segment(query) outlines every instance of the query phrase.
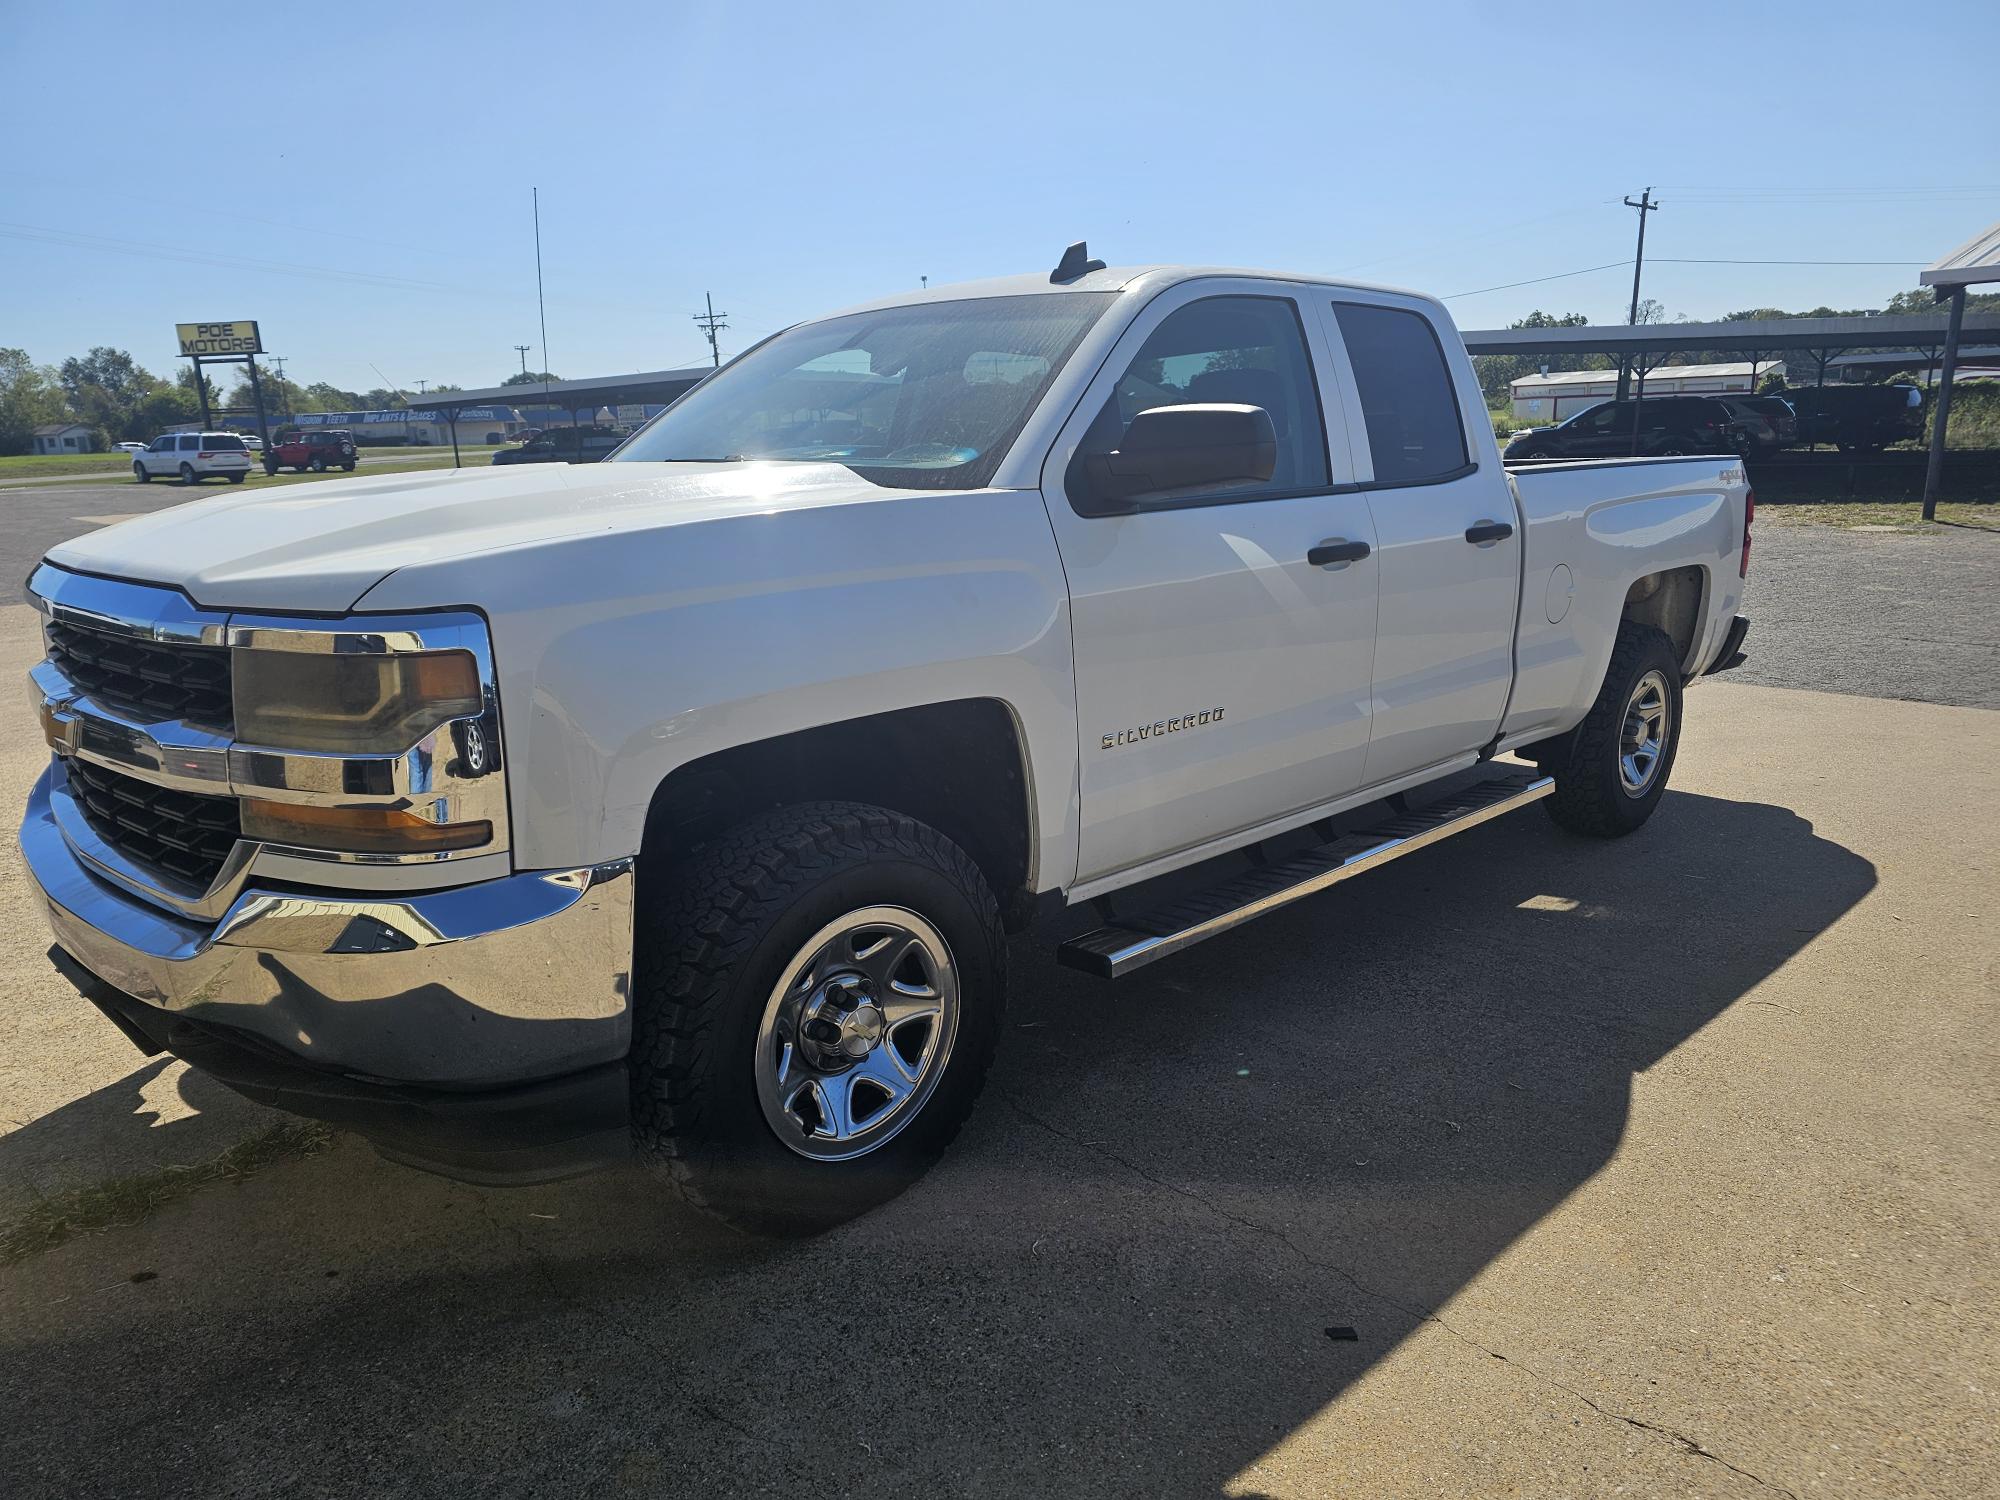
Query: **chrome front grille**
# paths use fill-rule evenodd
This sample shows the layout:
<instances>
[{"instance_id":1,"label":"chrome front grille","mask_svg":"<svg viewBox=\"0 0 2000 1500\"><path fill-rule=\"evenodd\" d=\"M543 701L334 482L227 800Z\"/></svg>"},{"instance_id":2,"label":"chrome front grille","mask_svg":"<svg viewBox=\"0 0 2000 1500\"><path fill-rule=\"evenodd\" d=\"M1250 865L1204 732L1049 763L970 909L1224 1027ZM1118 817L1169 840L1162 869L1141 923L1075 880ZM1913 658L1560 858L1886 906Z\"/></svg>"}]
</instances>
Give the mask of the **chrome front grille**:
<instances>
[{"instance_id":1,"label":"chrome front grille","mask_svg":"<svg viewBox=\"0 0 2000 1500\"><path fill-rule=\"evenodd\" d=\"M233 722L230 651L223 647L161 642L96 630L67 621L53 620L46 625L48 656L77 689L102 705L156 722L166 720L194 723L227 733Z\"/></svg>"},{"instance_id":2,"label":"chrome front grille","mask_svg":"<svg viewBox=\"0 0 2000 1500\"><path fill-rule=\"evenodd\" d=\"M171 790L73 757L66 762L70 794L93 831L133 862L204 891L213 883L240 834L239 802L233 797L212 797Z\"/></svg>"}]
</instances>

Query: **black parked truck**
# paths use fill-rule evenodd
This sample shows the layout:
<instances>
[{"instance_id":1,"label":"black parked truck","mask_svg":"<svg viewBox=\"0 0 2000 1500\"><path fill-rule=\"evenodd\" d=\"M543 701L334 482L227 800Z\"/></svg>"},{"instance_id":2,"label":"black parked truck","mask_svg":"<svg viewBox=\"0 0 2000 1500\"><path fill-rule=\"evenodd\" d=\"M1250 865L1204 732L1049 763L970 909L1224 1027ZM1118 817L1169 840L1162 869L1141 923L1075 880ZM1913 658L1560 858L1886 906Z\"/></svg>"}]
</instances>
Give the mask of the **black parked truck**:
<instances>
[{"instance_id":1,"label":"black parked truck","mask_svg":"<svg viewBox=\"0 0 2000 1500\"><path fill-rule=\"evenodd\" d=\"M1605 401L1589 408L1554 427L1531 430L1516 437L1504 451L1507 460L1717 455L1740 452L1747 441L1740 425L1720 401L1710 398L1669 395L1641 400Z\"/></svg>"},{"instance_id":2,"label":"black parked truck","mask_svg":"<svg viewBox=\"0 0 2000 1500\"><path fill-rule=\"evenodd\" d=\"M1925 430L1923 391L1907 383L1811 386L1785 390L1784 397L1797 412L1803 443L1832 443L1844 453L1874 454L1896 441L1923 438Z\"/></svg>"}]
</instances>

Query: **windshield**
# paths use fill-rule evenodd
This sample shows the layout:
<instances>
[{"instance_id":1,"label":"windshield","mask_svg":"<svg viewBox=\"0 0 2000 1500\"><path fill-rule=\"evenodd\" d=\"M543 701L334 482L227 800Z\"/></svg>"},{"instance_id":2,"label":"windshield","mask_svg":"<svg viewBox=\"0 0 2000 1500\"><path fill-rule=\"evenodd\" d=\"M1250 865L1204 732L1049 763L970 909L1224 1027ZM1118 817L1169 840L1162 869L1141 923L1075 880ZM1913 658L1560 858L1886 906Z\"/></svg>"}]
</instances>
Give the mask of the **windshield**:
<instances>
[{"instance_id":1,"label":"windshield","mask_svg":"<svg viewBox=\"0 0 2000 1500\"><path fill-rule=\"evenodd\" d=\"M678 401L625 444L613 461L709 461L757 459L839 463L884 486L950 488L984 486L1050 382L1115 294L1067 292L918 304L800 325L756 347Z\"/></svg>"}]
</instances>

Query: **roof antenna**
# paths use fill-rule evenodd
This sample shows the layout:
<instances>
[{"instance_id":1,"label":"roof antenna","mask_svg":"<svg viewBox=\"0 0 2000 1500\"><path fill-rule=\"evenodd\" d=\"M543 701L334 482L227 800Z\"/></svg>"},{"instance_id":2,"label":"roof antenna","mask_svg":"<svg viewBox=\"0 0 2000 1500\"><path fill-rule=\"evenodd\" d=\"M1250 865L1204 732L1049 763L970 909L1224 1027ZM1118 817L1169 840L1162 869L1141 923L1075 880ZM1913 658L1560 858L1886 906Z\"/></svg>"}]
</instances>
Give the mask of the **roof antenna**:
<instances>
[{"instance_id":1,"label":"roof antenna","mask_svg":"<svg viewBox=\"0 0 2000 1500\"><path fill-rule=\"evenodd\" d=\"M1068 246L1050 278L1051 283L1060 285L1076 280L1091 272L1105 269L1105 262L1089 258L1086 241L1077 241Z\"/></svg>"}]
</instances>

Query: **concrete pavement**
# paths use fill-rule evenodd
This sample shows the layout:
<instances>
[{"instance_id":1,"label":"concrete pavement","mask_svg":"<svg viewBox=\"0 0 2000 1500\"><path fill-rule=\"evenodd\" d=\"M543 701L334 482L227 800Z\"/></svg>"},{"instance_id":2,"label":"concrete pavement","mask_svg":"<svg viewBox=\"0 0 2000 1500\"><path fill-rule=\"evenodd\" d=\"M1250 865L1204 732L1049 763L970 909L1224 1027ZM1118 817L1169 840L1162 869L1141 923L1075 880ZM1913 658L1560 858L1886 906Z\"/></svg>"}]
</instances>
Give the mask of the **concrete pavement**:
<instances>
[{"instance_id":1,"label":"concrete pavement","mask_svg":"<svg viewBox=\"0 0 2000 1500\"><path fill-rule=\"evenodd\" d=\"M1752 669L1694 692L1674 791L1649 829L1616 846L1572 842L1529 811L1109 988L1052 967L1041 944L1017 943L1011 1029L988 1097L944 1169L892 1207L809 1246L763 1247L714 1230L634 1172L511 1194L460 1188L385 1164L356 1142L178 1202L151 1218L0 1269L0 1467L9 1494L468 1493L1272 1494L1943 1494L1993 1493L1996 1241L1993 853L2000 716L1886 697L1993 702L1992 635L1975 605L2000 574L1993 538L1871 538L1768 527L1757 540ZM39 1193L208 1157L276 1118L169 1062L142 1060L48 970L17 862L0 864L0 1221ZM99 519L187 499L172 487L115 485L8 495L0 543L0 677L16 681L39 649L17 586L41 550ZM44 756L27 714L0 714L0 793L15 807ZM1754 686L1751 675L1842 686L1844 696Z\"/></svg>"},{"instance_id":2,"label":"concrete pavement","mask_svg":"<svg viewBox=\"0 0 2000 1500\"><path fill-rule=\"evenodd\" d=\"M1649 828L1616 845L1572 841L1529 811L1107 988L1051 966L1039 946L1016 945L1016 1006L991 1091L945 1167L891 1207L809 1245L766 1247L711 1229L634 1172L514 1193L460 1188L385 1164L355 1143L187 1198L139 1225L83 1239L0 1271L0 1467L19 1496L88 1492L460 1495L543 1493L1109 1495L1975 1495L1994 1491L1997 1238L1994 866L2000 714L1717 682L1692 693L1675 788Z\"/></svg>"}]
</instances>

